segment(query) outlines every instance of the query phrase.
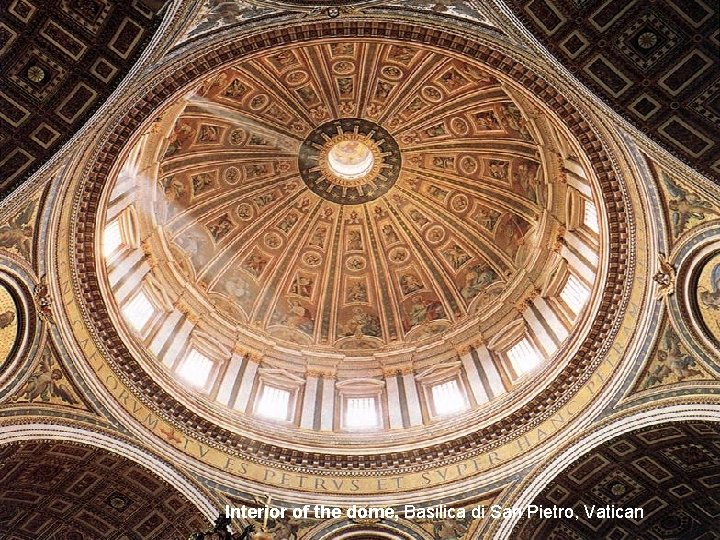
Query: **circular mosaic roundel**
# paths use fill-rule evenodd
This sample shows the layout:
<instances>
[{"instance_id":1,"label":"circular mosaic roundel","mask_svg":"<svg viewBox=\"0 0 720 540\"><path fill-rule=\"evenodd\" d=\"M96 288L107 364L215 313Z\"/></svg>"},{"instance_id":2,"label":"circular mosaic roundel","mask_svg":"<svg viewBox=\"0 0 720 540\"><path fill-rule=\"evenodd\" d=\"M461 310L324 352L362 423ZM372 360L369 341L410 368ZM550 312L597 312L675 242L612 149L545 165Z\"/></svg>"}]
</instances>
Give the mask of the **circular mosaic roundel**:
<instances>
[{"instance_id":1,"label":"circular mosaic roundel","mask_svg":"<svg viewBox=\"0 0 720 540\"><path fill-rule=\"evenodd\" d=\"M695 300L701 321L706 330L715 342L720 344L720 250L710 255L701 266L697 279Z\"/></svg>"},{"instance_id":2,"label":"circular mosaic roundel","mask_svg":"<svg viewBox=\"0 0 720 540\"><path fill-rule=\"evenodd\" d=\"M337 204L350 205L362 204L374 200L388 192L396 182L401 168L401 157L397 142L386 130L374 122L357 118L342 118L322 124L310 133L301 146L298 157L298 167L302 178L307 187L320 197Z\"/></svg>"}]
</instances>

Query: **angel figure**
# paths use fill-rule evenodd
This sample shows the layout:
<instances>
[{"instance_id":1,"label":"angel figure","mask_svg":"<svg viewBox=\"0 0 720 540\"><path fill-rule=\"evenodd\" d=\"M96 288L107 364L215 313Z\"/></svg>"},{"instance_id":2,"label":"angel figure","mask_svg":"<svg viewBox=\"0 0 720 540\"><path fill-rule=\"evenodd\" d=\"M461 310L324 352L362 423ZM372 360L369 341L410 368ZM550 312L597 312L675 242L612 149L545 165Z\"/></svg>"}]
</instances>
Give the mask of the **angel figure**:
<instances>
[{"instance_id":1,"label":"angel figure","mask_svg":"<svg viewBox=\"0 0 720 540\"><path fill-rule=\"evenodd\" d=\"M667 342L669 346L668 352L662 350L658 351L658 356L660 360L667 363L669 369L680 381L693 376L702 375L702 372L694 368L696 365L695 361L690 355L683 352L680 347L680 343L678 337L668 337Z\"/></svg>"},{"instance_id":2,"label":"angel figure","mask_svg":"<svg viewBox=\"0 0 720 540\"><path fill-rule=\"evenodd\" d=\"M163 178L159 180L160 187L166 195L169 200L173 201L181 198L185 195L186 191L184 183L177 179L172 175Z\"/></svg>"},{"instance_id":3,"label":"angel figure","mask_svg":"<svg viewBox=\"0 0 720 540\"><path fill-rule=\"evenodd\" d=\"M659 253L659 264L660 268L657 273L653 276L653 280L658 284L658 290L655 297L658 299L671 295L673 293L676 273L674 268L670 263L664 253Z\"/></svg>"},{"instance_id":4,"label":"angel figure","mask_svg":"<svg viewBox=\"0 0 720 540\"><path fill-rule=\"evenodd\" d=\"M32 238L33 228L30 222L34 212L35 206L34 201L25 206L25 208L10 218L7 224L0 227L0 248L16 248L26 259L30 258L32 246Z\"/></svg>"},{"instance_id":5,"label":"angel figure","mask_svg":"<svg viewBox=\"0 0 720 540\"><path fill-rule=\"evenodd\" d=\"M197 96L205 96L209 95L212 89L216 88L220 88L224 87L228 77L228 73L223 72L209 80L204 82L200 85L196 91Z\"/></svg>"},{"instance_id":6,"label":"angel figure","mask_svg":"<svg viewBox=\"0 0 720 540\"><path fill-rule=\"evenodd\" d=\"M21 392L29 402L34 402L38 397L44 402L49 402L51 397L55 397L71 405L75 405L79 403L75 398L67 385L63 383L64 374L60 369L52 367L54 362L50 354L46 352L43 356L40 364L37 369L29 378L24 388Z\"/></svg>"},{"instance_id":7,"label":"angel figure","mask_svg":"<svg viewBox=\"0 0 720 540\"><path fill-rule=\"evenodd\" d=\"M669 332L664 336L665 348L657 351L657 357L659 361L648 374L644 384L644 388L648 389L658 385L667 384L666 379L671 375L675 375L678 381L681 381L697 375L702 375L702 372L696 369L697 365L694 359L688 354L682 351L678 337Z\"/></svg>"},{"instance_id":8,"label":"angel figure","mask_svg":"<svg viewBox=\"0 0 720 540\"><path fill-rule=\"evenodd\" d=\"M653 367L652 371L649 371L646 379L644 383L644 389L648 389L663 383L664 379L668 376L670 372L668 367L664 364L660 364Z\"/></svg>"},{"instance_id":9,"label":"angel figure","mask_svg":"<svg viewBox=\"0 0 720 540\"><path fill-rule=\"evenodd\" d=\"M698 220L704 220L707 213L717 215L718 213L711 204L703 200L697 195L693 193L687 193L681 188L669 181L666 181L666 185L672 196L668 203L671 213L673 229L676 235L681 234L690 220L694 218Z\"/></svg>"}]
</instances>

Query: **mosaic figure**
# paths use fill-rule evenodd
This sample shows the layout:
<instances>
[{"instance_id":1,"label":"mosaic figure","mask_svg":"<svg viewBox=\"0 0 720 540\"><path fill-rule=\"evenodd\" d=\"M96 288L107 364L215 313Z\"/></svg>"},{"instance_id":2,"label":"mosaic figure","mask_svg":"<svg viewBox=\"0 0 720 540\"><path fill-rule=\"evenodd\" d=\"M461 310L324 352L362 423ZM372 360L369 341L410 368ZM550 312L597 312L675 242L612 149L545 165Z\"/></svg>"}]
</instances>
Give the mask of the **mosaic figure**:
<instances>
[{"instance_id":1,"label":"mosaic figure","mask_svg":"<svg viewBox=\"0 0 720 540\"><path fill-rule=\"evenodd\" d=\"M347 291L346 298L346 303L364 302L368 302L368 294L367 287L365 283L360 281L352 282Z\"/></svg>"},{"instance_id":2,"label":"mosaic figure","mask_svg":"<svg viewBox=\"0 0 720 540\"><path fill-rule=\"evenodd\" d=\"M171 201L177 200L183 197L186 193L185 185L173 175L161 178L158 182L167 199Z\"/></svg>"},{"instance_id":3,"label":"mosaic figure","mask_svg":"<svg viewBox=\"0 0 720 540\"><path fill-rule=\"evenodd\" d=\"M429 219L418 210L413 208L409 212L409 217L418 227L422 228L429 223Z\"/></svg>"},{"instance_id":4,"label":"mosaic figure","mask_svg":"<svg viewBox=\"0 0 720 540\"><path fill-rule=\"evenodd\" d=\"M174 127L167 146L164 156L166 158L170 157L187 148L191 143L195 134L195 130L189 122L178 122Z\"/></svg>"},{"instance_id":5,"label":"mosaic figure","mask_svg":"<svg viewBox=\"0 0 720 540\"><path fill-rule=\"evenodd\" d=\"M22 391L23 399L31 403L38 399L43 402L50 402L55 398L63 403L71 405L75 405L79 403L75 397L68 384L64 382L65 377L62 370L55 366L55 362L50 353L46 350L41 359L39 366L28 379Z\"/></svg>"},{"instance_id":6,"label":"mosaic figure","mask_svg":"<svg viewBox=\"0 0 720 540\"><path fill-rule=\"evenodd\" d=\"M434 166L441 169L450 169L454 168L455 158L453 157L436 156L432 158L433 167Z\"/></svg>"},{"instance_id":7,"label":"mosaic figure","mask_svg":"<svg viewBox=\"0 0 720 540\"><path fill-rule=\"evenodd\" d=\"M275 199L275 195L272 191L268 193L264 193L253 198L253 202L255 203L258 208L262 208L273 202Z\"/></svg>"},{"instance_id":8,"label":"mosaic figure","mask_svg":"<svg viewBox=\"0 0 720 540\"><path fill-rule=\"evenodd\" d=\"M444 318L445 314L444 309L440 301L436 300L428 300L418 297L413 302L407 312L406 327L406 331L415 326L428 322Z\"/></svg>"},{"instance_id":9,"label":"mosaic figure","mask_svg":"<svg viewBox=\"0 0 720 540\"><path fill-rule=\"evenodd\" d=\"M398 242L399 239L392 225L388 224L384 224L381 229L381 232L384 238L386 244L390 245L391 244Z\"/></svg>"},{"instance_id":10,"label":"mosaic figure","mask_svg":"<svg viewBox=\"0 0 720 540\"><path fill-rule=\"evenodd\" d=\"M452 246L442 251L442 255L454 270L457 270L462 267L465 263L471 259L471 256L461 247L455 243Z\"/></svg>"},{"instance_id":11,"label":"mosaic figure","mask_svg":"<svg viewBox=\"0 0 720 540\"><path fill-rule=\"evenodd\" d=\"M347 238L347 249L350 251L362 251L363 249L362 235L361 235L360 231L354 230L349 230Z\"/></svg>"},{"instance_id":12,"label":"mosaic figure","mask_svg":"<svg viewBox=\"0 0 720 540\"><path fill-rule=\"evenodd\" d=\"M291 298L288 302L288 309L284 319L284 324L291 328L298 330L312 336L314 329L314 322L310 310L304 306L298 301Z\"/></svg>"},{"instance_id":13,"label":"mosaic figure","mask_svg":"<svg viewBox=\"0 0 720 540\"><path fill-rule=\"evenodd\" d=\"M347 337L352 336L358 337L362 336L377 337L381 337L381 329L380 322L378 317L368 312L362 308L354 308L351 317L343 323L340 323L340 335Z\"/></svg>"},{"instance_id":14,"label":"mosaic figure","mask_svg":"<svg viewBox=\"0 0 720 540\"><path fill-rule=\"evenodd\" d=\"M284 217L278 224L277 227L285 233L287 234L298 221L300 217L296 213L292 212Z\"/></svg>"},{"instance_id":15,"label":"mosaic figure","mask_svg":"<svg viewBox=\"0 0 720 540\"><path fill-rule=\"evenodd\" d=\"M204 172L191 176L193 191L193 195L196 196L210 190L214 187L214 177L212 173Z\"/></svg>"},{"instance_id":16,"label":"mosaic figure","mask_svg":"<svg viewBox=\"0 0 720 540\"><path fill-rule=\"evenodd\" d=\"M465 284L461 290L461 294L466 301L470 301L477 296L492 283L498 279L498 275L494 270L487 266L478 264L471 267L465 278Z\"/></svg>"},{"instance_id":17,"label":"mosaic figure","mask_svg":"<svg viewBox=\"0 0 720 540\"><path fill-rule=\"evenodd\" d=\"M537 177L537 167L533 164L524 162L520 162L517 167L513 178L515 190L527 198L531 201L537 203L542 204L542 199L540 195Z\"/></svg>"},{"instance_id":18,"label":"mosaic figure","mask_svg":"<svg viewBox=\"0 0 720 540\"><path fill-rule=\"evenodd\" d=\"M491 232L494 230L496 225L502 214L500 212L481 206L476 214L475 213L474 219L479 225Z\"/></svg>"},{"instance_id":19,"label":"mosaic figure","mask_svg":"<svg viewBox=\"0 0 720 540\"><path fill-rule=\"evenodd\" d=\"M305 276L298 274L291 284L290 293L306 298L310 298L312 293L312 289L314 285L314 279L311 277Z\"/></svg>"},{"instance_id":20,"label":"mosaic figure","mask_svg":"<svg viewBox=\"0 0 720 540\"><path fill-rule=\"evenodd\" d=\"M0 248L14 248L28 260L32 250L32 241L33 227L31 220L34 213L36 203L32 201L19 211L9 218L7 224L0 226Z\"/></svg>"},{"instance_id":21,"label":"mosaic figure","mask_svg":"<svg viewBox=\"0 0 720 540\"><path fill-rule=\"evenodd\" d=\"M224 214L214 222L208 225L208 229L213 239L217 243L222 239L233 229L234 225L228 214Z\"/></svg>"},{"instance_id":22,"label":"mosaic figure","mask_svg":"<svg viewBox=\"0 0 720 540\"><path fill-rule=\"evenodd\" d=\"M227 86L223 93L224 97L240 98L246 95L250 89L245 84L241 82L241 80L236 78Z\"/></svg>"},{"instance_id":23,"label":"mosaic figure","mask_svg":"<svg viewBox=\"0 0 720 540\"><path fill-rule=\"evenodd\" d=\"M719 215L717 209L694 193L690 193L685 190L671 181L668 176L664 175L665 184L671 195L668 204L671 213L671 217L673 232L677 235L681 234L685 229L691 220L704 221L707 213L715 216Z\"/></svg>"},{"instance_id":24,"label":"mosaic figure","mask_svg":"<svg viewBox=\"0 0 720 540\"><path fill-rule=\"evenodd\" d=\"M493 160L489 160L489 173L491 177L496 179L503 180L507 180L508 178L509 163L501 161Z\"/></svg>"},{"instance_id":25,"label":"mosaic figure","mask_svg":"<svg viewBox=\"0 0 720 540\"><path fill-rule=\"evenodd\" d=\"M419 290L424 289L424 286L421 280L413 273L407 273L402 275L401 274L399 281L401 289L404 295L408 295Z\"/></svg>"},{"instance_id":26,"label":"mosaic figure","mask_svg":"<svg viewBox=\"0 0 720 540\"><path fill-rule=\"evenodd\" d=\"M312 234L308 242L308 246L321 248L324 246L325 240L327 233L327 228L323 226L318 226Z\"/></svg>"},{"instance_id":27,"label":"mosaic figure","mask_svg":"<svg viewBox=\"0 0 720 540\"><path fill-rule=\"evenodd\" d=\"M502 129L498 118L494 111L490 110L491 111L484 111L476 113L474 116L476 128L481 131L490 130L498 130Z\"/></svg>"},{"instance_id":28,"label":"mosaic figure","mask_svg":"<svg viewBox=\"0 0 720 540\"><path fill-rule=\"evenodd\" d=\"M463 76L456 69L452 69L444 73L440 78L440 83L446 88L451 91L454 91L468 84L469 83L468 79Z\"/></svg>"},{"instance_id":29,"label":"mosaic figure","mask_svg":"<svg viewBox=\"0 0 720 540\"><path fill-rule=\"evenodd\" d=\"M268 259L256 253L251 253L243 263L242 267L252 275L255 277L259 277L267 265L269 261Z\"/></svg>"},{"instance_id":30,"label":"mosaic figure","mask_svg":"<svg viewBox=\"0 0 720 540\"><path fill-rule=\"evenodd\" d=\"M656 353L656 359L651 364L644 381L643 389L648 389L657 386L675 383L694 378L702 377L703 373L692 356L687 353L679 338L669 327L665 332L662 342Z\"/></svg>"},{"instance_id":31,"label":"mosaic figure","mask_svg":"<svg viewBox=\"0 0 720 540\"><path fill-rule=\"evenodd\" d=\"M198 142L205 143L214 143L219 141L220 135L220 130L218 126L203 124L200 128L198 135Z\"/></svg>"}]
</instances>

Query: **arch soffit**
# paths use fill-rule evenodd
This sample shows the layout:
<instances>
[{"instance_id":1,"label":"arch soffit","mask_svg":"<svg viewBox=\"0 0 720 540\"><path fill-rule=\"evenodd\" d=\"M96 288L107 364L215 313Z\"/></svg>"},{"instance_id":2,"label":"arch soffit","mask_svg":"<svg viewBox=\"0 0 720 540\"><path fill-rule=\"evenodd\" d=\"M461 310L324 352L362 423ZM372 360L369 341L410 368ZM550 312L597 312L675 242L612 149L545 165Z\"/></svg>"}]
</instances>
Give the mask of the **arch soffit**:
<instances>
[{"instance_id":1,"label":"arch soffit","mask_svg":"<svg viewBox=\"0 0 720 540\"><path fill-rule=\"evenodd\" d=\"M65 441L101 449L126 458L140 465L153 473L172 486L193 504L209 520L216 519L218 504L195 481L154 455L132 443L102 431L91 431L72 425L48 422L37 419L35 422L23 423L0 423L0 445L18 442L39 441Z\"/></svg>"}]
</instances>

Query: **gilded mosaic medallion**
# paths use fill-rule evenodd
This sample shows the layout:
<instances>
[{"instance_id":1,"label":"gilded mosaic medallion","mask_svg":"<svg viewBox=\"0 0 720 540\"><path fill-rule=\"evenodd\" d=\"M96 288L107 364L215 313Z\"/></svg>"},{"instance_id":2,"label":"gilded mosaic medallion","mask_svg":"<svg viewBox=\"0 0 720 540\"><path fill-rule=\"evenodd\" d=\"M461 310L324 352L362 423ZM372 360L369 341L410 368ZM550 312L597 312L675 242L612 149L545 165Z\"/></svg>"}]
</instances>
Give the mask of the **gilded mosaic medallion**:
<instances>
[{"instance_id":1,"label":"gilded mosaic medallion","mask_svg":"<svg viewBox=\"0 0 720 540\"><path fill-rule=\"evenodd\" d=\"M0 283L0 367L8 358L15 344L18 334L18 320L17 307L13 298L5 286Z\"/></svg>"},{"instance_id":2,"label":"gilded mosaic medallion","mask_svg":"<svg viewBox=\"0 0 720 540\"><path fill-rule=\"evenodd\" d=\"M717 252L706 261L698 278L696 293L697 304L700 317L708 332L717 343L720 344L720 252Z\"/></svg>"}]
</instances>

